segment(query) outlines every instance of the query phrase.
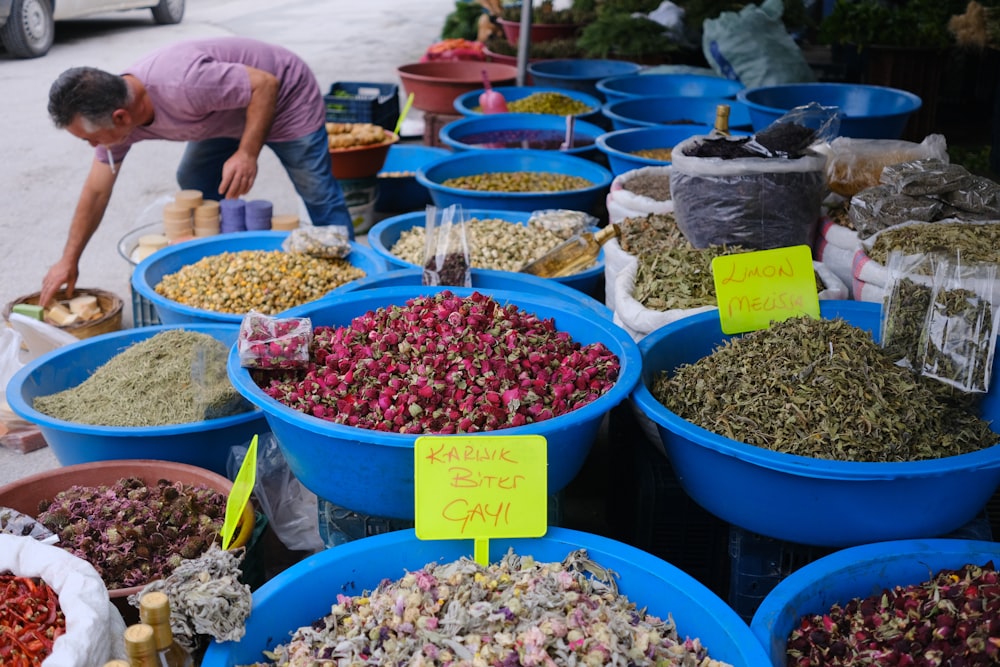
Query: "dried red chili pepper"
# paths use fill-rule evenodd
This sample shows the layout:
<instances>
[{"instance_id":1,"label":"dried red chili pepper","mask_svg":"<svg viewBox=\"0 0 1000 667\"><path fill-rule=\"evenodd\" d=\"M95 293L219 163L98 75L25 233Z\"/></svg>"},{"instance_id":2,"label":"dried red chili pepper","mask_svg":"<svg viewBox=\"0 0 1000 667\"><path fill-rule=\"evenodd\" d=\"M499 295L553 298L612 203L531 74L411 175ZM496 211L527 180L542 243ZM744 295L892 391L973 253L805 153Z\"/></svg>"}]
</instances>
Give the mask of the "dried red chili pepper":
<instances>
[{"instance_id":1,"label":"dried red chili pepper","mask_svg":"<svg viewBox=\"0 0 1000 667\"><path fill-rule=\"evenodd\" d=\"M39 578L18 576L11 574L0 574L0 664L11 667L37 667L51 654L55 640L65 632L65 619L59 605L55 591Z\"/></svg>"}]
</instances>

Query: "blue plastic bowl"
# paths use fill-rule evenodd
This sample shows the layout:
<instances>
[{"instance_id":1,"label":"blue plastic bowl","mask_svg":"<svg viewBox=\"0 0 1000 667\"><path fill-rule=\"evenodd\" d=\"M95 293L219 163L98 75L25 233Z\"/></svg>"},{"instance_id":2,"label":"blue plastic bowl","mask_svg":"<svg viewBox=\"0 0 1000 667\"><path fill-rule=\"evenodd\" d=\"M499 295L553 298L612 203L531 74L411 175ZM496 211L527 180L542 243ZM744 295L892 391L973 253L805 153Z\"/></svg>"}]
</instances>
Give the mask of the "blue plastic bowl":
<instances>
[{"instance_id":1,"label":"blue plastic bowl","mask_svg":"<svg viewBox=\"0 0 1000 667\"><path fill-rule=\"evenodd\" d=\"M589 158L600 155L595 146L596 139L606 130L591 123L574 119L574 146L564 151L560 149L561 142L566 138L566 117L541 114L505 113L469 117L449 122L441 128L439 135L440 141L456 151L483 149L494 150L501 148L521 148L520 143L526 141L536 143L532 148Z\"/></svg>"},{"instance_id":2,"label":"blue plastic bowl","mask_svg":"<svg viewBox=\"0 0 1000 667\"><path fill-rule=\"evenodd\" d=\"M598 89L596 85L600 80L615 76L635 74L642 70L642 66L628 61L605 59L571 59L547 60L529 63L527 69L536 85L580 91L604 100L603 95Z\"/></svg>"},{"instance_id":3,"label":"blue plastic bowl","mask_svg":"<svg viewBox=\"0 0 1000 667\"><path fill-rule=\"evenodd\" d=\"M732 524L763 535L800 544L840 547L890 540L940 536L964 526L981 512L1000 483L1000 444L977 452L934 460L891 463L832 461L781 453L743 443L713 433L675 415L656 400L648 388L654 376L707 356L728 337L721 332L718 312L714 311L691 316L657 329L639 343L643 358L643 376L632 397L639 409L656 424L667 453L685 491L705 509ZM839 317L878 336L881 304L854 301L820 301L821 317ZM999 397L995 386L983 400L982 416L995 422L1000 414Z\"/></svg>"},{"instance_id":4,"label":"blue plastic bowl","mask_svg":"<svg viewBox=\"0 0 1000 667\"><path fill-rule=\"evenodd\" d=\"M370 248L384 260L390 269L405 269L422 268L417 265L402 260L391 252L391 248L397 243L403 232L426 223L425 212L415 212L385 219L375 224L367 235ZM593 296L598 292L604 278L605 255L602 249L593 267L569 276L545 279ZM513 224L526 225L531 216L530 212L503 210L475 209L466 208L463 212L467 219L474 218L482 219L497 218L509 221ZM528 274L508 272L515 279Z\"/></svg>"},{"instance_id":5,"label":"blue plastic bowl","mask_svg":"<svg viewBox=\"0 0 1000 667\"><path fill-rule=\"evenodd\" d=\"M631 170L648 166L662 166L671 164L671 160L660 160L634 155L635 151L662 148L672 148L691 137L709 134L713 129L711 125L686 125L662 125L611 131L598 137L597 147L606 157L612 172L616 176Z\"/></svg>"},{"instance_id":6,"label":"blue plastic bowl","mask_svg":"<svg viewBox=\"0 0 1000 667\"><path fill-rule=\"evenodd\" d=\"M891 541L854 547L832 553L802 567L783 580L765 597L751 621L751 630L765 649L774 667L784 667L787 663L786 652L788 636L805 615L827 613L834 603L845 604L853 598L866 598L897 586L905 587L929 581L942 569L957 569L969 564L983 565L990 560L996 561L1000 552L1000 546L995 542L953 539L927 539Z\"/></svg>"},{"instance_id":7,"label":"blue plastic bowl","mask_svg":"<svg viewBox=\"0 0 1000 667\"><path fill-rule=\"evenodd\" d=\"M78 386L102 366L129 347L165 330L181 329L209 334L229 346L234 346L238 335L238 326L215 324L193 324L184 326L161 325L130 329L95 336L56 349L29 362L12 377L7 386L6 399L12 410L22 418L37 425L61 465L68 465L122 459L154 459L178 462L202 467L225 476L230 446L246 446L254 434L263 434L269 431L264 415L258 408L238 415L191 423L138 428L91 425L56 419L32 408L35 397L49 395Z\"/></svg>"},{"instance_id":8,"label":"blue plastic bowl","mask_svg":"<svg viewBox=\"0 0 1000 667\"><path fill-rule=\"evenodd\" d=\"M729 126L730 130L751 130L750 112L744 103L724 98L685 97L673 96L652 96L630 98L609 102L603 107L602 112L611 122L613 129L617 130L652 126L692 124L713 126L716 118L716 108L720 103L730 106Z\"/></svg>"},{"instance_id":9,"label":"blue plastic bowl","mask_svg":"<svg viewBox=\"0 0 1000 667\"><path fill-rule=\"evenodd\" d=\"M159 250L142 261L135 268L131 278L132 288L153 304L162 324L187 324L192 323L240 325L244 314L223 313L192 307L166 298L156 292L155 288L164 277L205 257L217 255L226 252L236 252L250 250L279 250L290 232L272 231L246 232L224 234L187 241ZM368 247L352 240L349 262L370 275L386 270L385 262Z\"/></svg>"},{"instance_id":10,"label":"blue plastic bowl","mask_svg":"<svg viewBox=\"0 0 1000 667\"><path fill-rule=\"evenodd\" d=\"M473 268L471 272L472 288L480 290L507 290L565 299L576 305L592 309L600 316L613 320L613 312L604 304L578 290L551 279L542 278L531 274L496 270ZM422 285L423 270L419 268L408 268L389 271L366 278L350 282L328 294L326 298L337 298L341 295L361 290L389 287L412 287Z\"/></svg>"},{"instance_id":11,"label":"blue plastic bowl","mask_svg":"<svg viewBox=\"0 0 1000 667\"><path fill-rule=\"evenodd\" d=\"M514 102L525 98L533 94L549 92L561 94L584 103L591 107L588 111L573 115L578 120L589 121L600 116L602 101L595 96L579 91L556 87L528 86L503 86L492 88L504 97L507 102ZM485 89L480 89L460 95L456 98L454 104L456 111L464 116L481 116L486 115L479 108L479 98Z\"/></svg>"},{"instance_id":12,"label":"blue plastic bowl","mask_svg":"<svg viewBox=\"0 0 1000 667\"><path fill-rule=\"evenodd\" d=\"M395 580L432 562L448 563L472 555L471 540L419 540L411 529L366 538L315 554L287 569L255 591L244 638L236 642L211 642L205 654L202 667L229 667L261 661L263 652L289 640L290 633L328 614L336 593L354 596L373 589L384 579ZM766 664L766 654L741 618L707 587L677 567L629 545L599 536L562 528L549 528L545 536L537 538L490 540L490 560L495 563L512 546L517 554L531 556L540 562L560 562L572 551L583 547L594 562L617 573L618 590L641 609L664 618L672 614L680 636L700 639L712 658L739 667L759 667Z\"/></svg>"},{"instance_id":13,"label":"blue plastic bowl","mask_svg":"<svg viewBox=\"0 0 1000 667\"><path fill-rule=\"evenodd\" d=\"M613 177L606 168L587 159L554 151L522 149L477 149L457 153L443 157L418 169L417 180L430 190L434 204L440 207L458 204L468 208L485 208L530 211L550 209L565 209L591 212L606 195ZM581 177L592 184L579 189L555 192L506 192L470 190L441 185L447 179L483 173L516 172L521 171L555 173Z\"/></svg>"},{"instance_id":14,"label":"blue plastic bowl","mask_svg":"<svg viewBox=\"0 0 1000 667\"><path fill-rule=\"evenodd\" d=\"M845 83L803 83L766 86L741 90L736 98L748 106L754 130L763 130L793 108L813 102L826 106L838 107L843 115L840 121L839 136L876 139L897 139L901 137L909 117L922 106L921 97L907 91L880 86Z\"/></svg>"},{"instance_id":15,"label":"blue plastic bowl","mask_svg":"<svg viewBox=\"0 0 1000 667\"><path fill-rule=\"evenodd\" d=\"M427 189L416 181L415 174L418 168L438 158L450 153L449 149L415 144L396 144L390 146L384 165L377 175L375 210L379 212L404 212L420 210L431 203L431 197Z\"/></svg>"},{"instance_id":16,"label":"blue plastic bowl","mask_svg":"<svg viewBox=\"0 0 1000 667\"><path fill-rule=\"evenodd\" d=\"M235 346L229 357L229 376L239 392L263 411L294 476L319 497L359 513L390 518L412 519L414 515L413 446L416 435L381 432L332 423L294 410L267 396L253 381L248 370L240 367ZM490 432L505 435L541 434L548 440L548 494L554 494L566 486L582 468L606 413L628 396L638 379L641 365L638 347L623 329L589 309L560 298L502 290L480 290L500 301L512 303L543 318L553 318L557 329L584 345L600 341L619 357L621 367L617 384L597 400L567 414L533 424ZM475 291L467 288L391 287L361 291L336 298L328 298L286 311L289 315L310 317L314 326L346 326L355 318L378 308L404 304L408 299L449 289L462 297Z\"/></svg>"},{"instance_id":17,"label":"blue plastic bowl","mask_svg":"<svg viewBox=\"0 0 1000 667\"><path fill-rule=\"evenodd\" d=\"M744 87L740 82L715 76L696 74L638 73L605 78L597 82L596 88L608 103L627 98L653 96L677 96L692 97L733 98Z\"/></svg>"}]
</instances>

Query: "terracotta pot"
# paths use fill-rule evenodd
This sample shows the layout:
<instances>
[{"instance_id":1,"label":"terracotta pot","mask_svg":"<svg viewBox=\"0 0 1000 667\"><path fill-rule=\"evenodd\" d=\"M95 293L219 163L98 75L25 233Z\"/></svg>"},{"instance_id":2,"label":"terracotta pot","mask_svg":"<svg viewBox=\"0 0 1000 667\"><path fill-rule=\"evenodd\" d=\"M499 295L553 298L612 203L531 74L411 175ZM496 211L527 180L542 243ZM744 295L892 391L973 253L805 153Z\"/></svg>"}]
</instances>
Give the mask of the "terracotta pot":
<instances>
[{"instance_id":1,"label":"terracotta pot","mask_svg":"<svg viewBox=\"0 0 1000 667\"><path fill-rule=\"evenodd\" d=\"M574 37L580 28L580 24L570 23L533 23L531 27L530 36L532 44L540 42L558 39L568 39ZM508 42L515 45L518 43L521 29L520 21L516 21L500 18L498 21Z\"/></svg>"},{"instance_id":2,"label":"terracotta pot","mask_svg":"<svg viewBox=\"0 0 1000 667\"><path fill-rule=\"evenodd\" d=\"M391 145L399 141L399 136L387 130L388 139L379 144L356 146L345 148L330 149L331 167L334 177L338 179L359 179L375 177L382 168Z\"/></svg>"},{"instance_id":3,"label":"terracotta pot","mask_svg":"<svg viewBox=\"0 0 1000 667\"><path fill-rule=\"evenodd\" d=\"M493 87L515 85L518 68L514 66L491 62L469 61L432 61L402 65L397 70L404 88L408 94L413 92L414 98L413 106L426 112L441 114L454 114L454 101L460 94L478 89L483 88L483 70Z\"/></svg>"},{"instance_id":4,"label":"terracotta pot","mask_svg":"<svg viewBox=\"0 0 1000 667\"><path fill-rule=\"evenodd\" d=\"M124 477L137 476L148 484L154 484L160 479L191 485L200 485L208 487L228 495L233 483L225 477L204 468L176 462L146 459L101 461L61 467L31 475L0 487L0 507L8 507L33 517L38 516L38 506L41 501L53 498L59 493L74 485L89 486L111 485ZM128 604L128 596L138 593L144 586L137 586L120 589L109 589L109 596L127 622L138 620L138 611ZM255 516L252 504L248 503L241 517L231 548L246 546L254 529Z\"/></svg>"}]
</instances>

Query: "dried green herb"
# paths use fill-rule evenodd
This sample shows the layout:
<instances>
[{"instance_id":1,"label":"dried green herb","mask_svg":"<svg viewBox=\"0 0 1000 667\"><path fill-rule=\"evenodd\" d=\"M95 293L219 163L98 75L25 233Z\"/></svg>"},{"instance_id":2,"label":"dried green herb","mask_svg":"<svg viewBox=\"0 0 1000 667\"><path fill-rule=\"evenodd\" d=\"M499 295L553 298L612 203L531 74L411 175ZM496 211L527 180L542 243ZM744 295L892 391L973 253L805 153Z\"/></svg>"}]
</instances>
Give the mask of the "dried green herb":
<instances>
[{"instance_id":1,"label":"dried green herb","mask_svg":"<svg viewBox=\"0 0 1000 667\"><path fill-rule=\"evenodd\" d=\"M919 346L931 300L932 289L930 285L920 283L910 278L902 277L894 284L891 299L885 306L885 323L882 335L882 346L886 354L895 361L905 361L910 368L918 366L921 356Z\"/></svg>"},{"instance_id":2,"label":"dried green herb","mask_svg":"<svg viewBox=\"0 0 1000 667\"><path fill-rule=\"evenodd\" d=\"M993 311L989 301L980 297L975 291L964 288L937 290L930 306L926 336L921 340L923 351L923 373L963 389L984 392L988 389L993 347Z\"/></svg>"},{"instance_id":3,"label":"dried green herb","mask_svg":"<svg viewBox=\"0 0 1000 667\"><path fill-rule=\"evenodd\" d=\"M710 246L699 250L688 245L674 248L666 248L659 252L647 252L639 255L633 297L648 309L657 310L682 309L713 305L716 299L714 281L711 264L713 259L718 256L746 252L743 248L731 246Z\"/></svg>"},{"instance_id":4,"label":"dried green herb","mask_svg":"<svg viewBox=\"0 0 1000 667\"><path fill-rule=\"evenodd\" d=\"M960 254L965 263L1000 263L1000 224L991 224L937 222L933 223L914 223L883 231L878 236L867 253L872 260L885 265L890 252L895 249L900 250L907 254L916 254L936 251Z\"/></svg>"},{"instance_id":5,"label":"dried green herb","mask_svg":"<svg viewBox=\"0 0 1000 667\"><path fill-rule=\"evenodd\" d=\"M35 397L33 405L39 411L57 419L84 424L126 427L142 427L189 423L247 412L253 407L240 396L228 379L226 368L228 349L221 341L205 333L175 329L164 331L131 346L112 358L77 386L51 395Z\"/></svg>"},{"instance_id":6,"label":"dried green herb","mask_svg":"<svg viewBox=\"0 0 1000 667\"><path fill-rule=\"evenodd\" d=\"M620 245L625 252L639 256L649 253L655 253L667 249L690 245L679 228L673 214L651 214L625 218L619 225Z\"/></svg>"},{"instance_id":7,"label":"dried green herb","mask_svg":"<svg viewBox=\"0 0 1000 667\"><path fill-rule=\"evenodd\" d=\"M992 446L1000 440L985 421L946 400L915 373L899 366L878 346L868 332L844 320L797 317L774 323L769 328L728 340L709 355L693 363L660 373L653 383L652 393L663 405L682 418L722 436L775 451L823 459L866 462L894 462L932 459L962 454Z\"/></svg>"}]
</instances>

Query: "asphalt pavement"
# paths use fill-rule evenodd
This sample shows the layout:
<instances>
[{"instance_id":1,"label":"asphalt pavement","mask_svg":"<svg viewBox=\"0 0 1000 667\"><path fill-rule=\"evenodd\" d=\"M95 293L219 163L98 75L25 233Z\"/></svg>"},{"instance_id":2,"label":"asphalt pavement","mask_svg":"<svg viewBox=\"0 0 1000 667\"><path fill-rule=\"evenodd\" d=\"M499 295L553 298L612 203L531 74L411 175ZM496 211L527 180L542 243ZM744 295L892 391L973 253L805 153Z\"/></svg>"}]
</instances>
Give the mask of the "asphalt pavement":
<instances>
[{"instance_id":1,"label":"asphalt pavement","mask_svg":"<svg viewBox=\"0 0 1000 667\"><path fill-rule=\"evenodd\" d=\"M148 10L124 12L57 24L55 45L45 57L19 61L0 50L0 95L2 146L0 176L3 192L0 214L0 306L40 290L43 275L60 256L73 209L93 155L90 146L53 126L46 112L48 89L54 79L68 67L87 65L118 72L150 50L179 40L233 35L256 38L285 46L299 54L310 65L324 91L337 81L400 83L396 67L419 59L428 46L439 40L446 16L455 8L454 0L363 0L357 3L346 0L187 0L186 15L180 25L155 26ZM118 242L135 227L158 220L158 203L178 190L174 174L183 143L146 141L133 148L123 166L104 219L82 256L78 286L108 290L124 299L123 326L132 326L130 279L132 265L118 253ZM248 198L272 200L275 214L300 212L299 200L277 159L266 149L261 157L259 178ZM49 447L25 454L0 447L0 485L59 465ZM413 111L409 126L420 121L420 111Z\"/></svg>"}]
</instances>

